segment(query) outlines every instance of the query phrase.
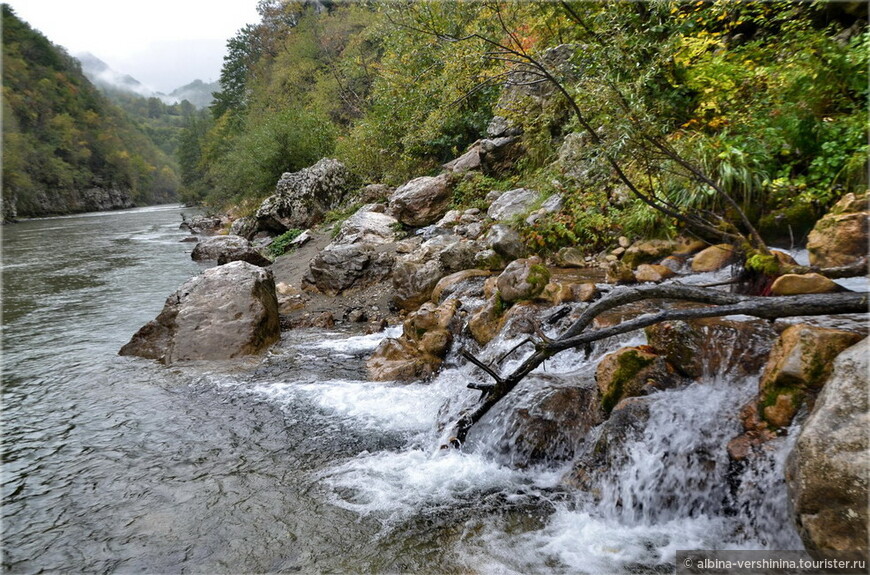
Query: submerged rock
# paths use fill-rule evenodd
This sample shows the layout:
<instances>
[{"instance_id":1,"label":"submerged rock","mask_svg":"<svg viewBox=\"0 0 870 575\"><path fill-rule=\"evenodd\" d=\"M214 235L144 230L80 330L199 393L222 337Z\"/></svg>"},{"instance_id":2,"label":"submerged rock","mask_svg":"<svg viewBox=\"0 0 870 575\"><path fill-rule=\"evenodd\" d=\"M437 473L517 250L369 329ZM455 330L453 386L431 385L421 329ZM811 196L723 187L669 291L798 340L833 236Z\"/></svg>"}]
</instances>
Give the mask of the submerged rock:
<instances>
[{"instance_id":1,"label":"submerged rock","mask_svg":"<svg viewBox=\"0 0 870 575\"><path fill-rule=\"evenodd\" d=\"M593 381L585 381L569 375L534 374L523 383L523 392L516 395L510 407L496 417L495 425L484 420L479 424L481 428L469 434L468 440L473 443L480 434L487 434L486 445L493 456L502 463L518 468L569 461L574 457L592 429L604 420L598 399L598 391Z\"/></svg>"},{"instance_id":2,"label":"submerged rock","mask_svg":"<svg viewBox=\"0 0 870 575\"><path fill-rule=\"evenodd\" d=\"M757 373L765 363L777 334L766 320L737 320L718 318L706 318L696 320L663 322L647 327L645 331L649 345L665 357L678 372L689 378L712 377L723 375L735 375L739 377Z\"/></svg>"},{"instance_id":3,"label":"submerged rock","mask_svg":"<svg viewBox=\"0 0 870 575\"><path fill-rule=\"evenodd\" d=\"M787 481L798 529L805 546L812 554L823 557L825 551L856 551L868 560L868 469L870 465L870 444L867 433L870 422L868 411L868 359L870 355L870 341L866 339L843 352L834 362L832 375L825 385L810 416L804 424L788 462Z\"/></svg>"},{"instance_id":4,"label":"submerged rock","mask_svg":"<svg viewBox=\"0 0 870 575\"><path fill-rule=\"evenodd\" d=\"M157 360L169 365L175 361L227 359L259 353L278 340L280 333L278 308L273 277L270 271L241 261L212 268L186 282L167 299L163 309L156 319L143 326L120 351L120 355L133 355Z\"/></svg>"}]
</instances>

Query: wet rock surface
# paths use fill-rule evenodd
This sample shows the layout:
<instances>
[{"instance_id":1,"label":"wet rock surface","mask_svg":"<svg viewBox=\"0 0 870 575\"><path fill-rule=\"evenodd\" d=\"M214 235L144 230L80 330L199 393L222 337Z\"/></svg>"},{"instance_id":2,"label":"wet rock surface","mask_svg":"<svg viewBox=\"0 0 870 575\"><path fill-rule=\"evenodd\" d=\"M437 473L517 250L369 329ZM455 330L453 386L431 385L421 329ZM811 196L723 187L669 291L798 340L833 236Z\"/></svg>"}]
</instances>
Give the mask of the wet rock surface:
<instances>
[{"instance_id":1,"label":"wet rock surface","mask_svg":"<svg viewBox=\"0 0 870 575\"><path fill-rule=\"evenodd\" d=\"M868 359L870 355L870 342L866 339L843 352L834 362L832 376L827 380L812 412L802 428L788 465L787 481L801 537L808 550L815 555L823 557L825 551L849 550L858 552L867 560L868 492L867 470L870 465L870 452L867 433L870 417L868 413Z\"/></svg>"},{"instance_id":2,"label":"wet rock surface","mask_svg":"<svg viewBox=\"0 0 870 575\"><path fill-rule=\"evenodd\" d=\"M260 353L279 339L280 329L274 280L270 271L244 262L234 262L229 264L209 269L185 283L169 298L157 318L142 327L120 351L120 355L134 355L156 360L169 364L179 361L225 359Z\"/></svg>"}]
</instances>

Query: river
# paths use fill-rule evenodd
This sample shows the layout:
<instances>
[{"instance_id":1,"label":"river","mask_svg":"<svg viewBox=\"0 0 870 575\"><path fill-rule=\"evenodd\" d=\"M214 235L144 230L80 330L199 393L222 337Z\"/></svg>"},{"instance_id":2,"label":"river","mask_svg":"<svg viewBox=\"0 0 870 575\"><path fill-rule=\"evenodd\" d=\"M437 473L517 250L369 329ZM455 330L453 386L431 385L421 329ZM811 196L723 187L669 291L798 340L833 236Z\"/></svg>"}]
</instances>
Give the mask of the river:
<instances>
[{"instance_id":1,"label":"river","mask_svg":"<svg viewBox=\"0 0 870 575\"><path fill-rule=\"evenodd\" d=\"M676 548L801 548L785 516L780 470L787 444L771 455L773 471L754 481L758 494L745 496L752 520L720 508L722 484L698 487L700 477L726 473L721 460L693 471L690 464L649 475L673 443L686 450L718 444L738 429L734 418L721 422L721 413L734 411L751 395L756 381L748 380L725 390L716 380L663 396L652 410L653 430L626 453L624 466L612 471L603 502L590 502L560 485L565 468L514 469L487 447L495 444L482 435L468 450L438 450L438 413L451 397L468 397L469 370L451 364L430 384L397 385L365 382L363 360L384 336L315 330L289 331L267 356L232 362L198 362L167 367L140 358L118 357L117 351L140 326L156 316L168 295L202 268L190 259L178 205L26 221L3 228L3 570L9 573L575 573L671 572ZM595 361L570 352L547 364L548 373L590 370ZM642 500L643 514L622 503L629 495ZM688 485L699 492L674 505L674 493L685 495ZM607 497L618 498L621 505L607 505Z\"/></svg>"}]
</instances>

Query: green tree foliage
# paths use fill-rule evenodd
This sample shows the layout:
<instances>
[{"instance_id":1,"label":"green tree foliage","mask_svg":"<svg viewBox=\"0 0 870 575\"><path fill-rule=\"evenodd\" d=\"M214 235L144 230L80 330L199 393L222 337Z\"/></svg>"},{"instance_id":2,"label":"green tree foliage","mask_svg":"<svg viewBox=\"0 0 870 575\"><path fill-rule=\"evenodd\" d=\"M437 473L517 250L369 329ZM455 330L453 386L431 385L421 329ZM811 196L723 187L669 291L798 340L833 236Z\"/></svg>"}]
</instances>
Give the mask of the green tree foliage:
<instances>
[{"instance_id":1,"label":"green tree foliage","mask_svg":"<svg viewBox=\"0 0 870 575\"><path fill-rule=\"evenodd\" d=\"M91 188L113 189L126 193L135 203L154 203L173 199L178 184L174 163L117 108L111 105L83 76L77 61L17 17L8 5L3 4L3 189L4 217L14 214L26 216L62 213L81 205L81 192Z\"/></svg>"},{"instance_id":2,"label":"green tree foliage","mask_svg":"<svg viewBox=\"0 0 870 575\"><path fill-rule=\"evenodd\" d=\"M788 2L491 2L335 3L264 0L260 3L261 23L243 30L233 40L225 67L224 104L213 107L214 124L196 137L199 177L216 201L267 195L281 173L332 152L366 181L396 184L437 169L483 135L493 114L505 116L523 131L524 161L493 188L525 185L563 194L564 209L522 230L529 242L547 250L574 243L600 249L616 234L675 233L682 224L672 214L692 214L709 223L708 234L760 228L773 236L790 226L798 233L845 192L866 188L868 28L851 4ZM568 134L587 133L573 159L553 163ZM626 182L632 183L647 197L632 196ZM303 141L302 132L311 132L315 143Z\"/></svg>"}]
</instances>

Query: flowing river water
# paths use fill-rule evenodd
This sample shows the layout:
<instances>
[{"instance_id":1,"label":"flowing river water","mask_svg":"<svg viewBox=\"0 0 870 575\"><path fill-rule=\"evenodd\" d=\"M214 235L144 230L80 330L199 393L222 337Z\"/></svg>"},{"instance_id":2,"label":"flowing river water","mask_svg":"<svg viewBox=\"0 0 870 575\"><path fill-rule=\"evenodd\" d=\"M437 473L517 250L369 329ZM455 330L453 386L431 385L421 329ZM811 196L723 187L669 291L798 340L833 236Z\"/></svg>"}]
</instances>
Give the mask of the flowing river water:
<instances>
[{"instance_id":1,"label":"flowing river water","mask_svg":"<svg viewBox=\"0 0 870 575\"><path fill-rule=\"evenodd\" d=\"M677 548L801 548L789 519L781 475L789 440L781 441L764 461L747 471L734 507L724 509L725 442L740 430L734 414L751 395L757 380L723 382L714 375L686 389L656 394L646 432L626 445L619 464L606 472L596 501L562 485L565 466L551 465L518 471L500 449L506 439L497 414L480 424L464 450L440 450L439 421L477 394L464 388L476 375L451 361L434 382L406 385L366 382L363 360L389 332L367 336L339 331L303 330L288 332L266 357L232 362L201 362L167 367L139 358L119 357L116 352L140 326L156 316L168 295L202 268L190 259L177 205L27 221L3 228L3 570L10 573L636 573L671 572ZM597 360L610 349L601 345L589 359L569 351L546 363L546 372L590 375ZM674 456L699 452L714 453L700 462Z\"/></svg>"}]
</instances>

